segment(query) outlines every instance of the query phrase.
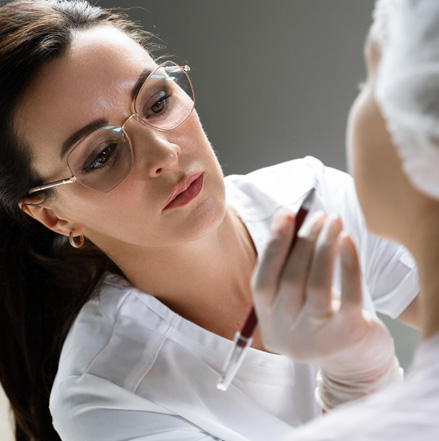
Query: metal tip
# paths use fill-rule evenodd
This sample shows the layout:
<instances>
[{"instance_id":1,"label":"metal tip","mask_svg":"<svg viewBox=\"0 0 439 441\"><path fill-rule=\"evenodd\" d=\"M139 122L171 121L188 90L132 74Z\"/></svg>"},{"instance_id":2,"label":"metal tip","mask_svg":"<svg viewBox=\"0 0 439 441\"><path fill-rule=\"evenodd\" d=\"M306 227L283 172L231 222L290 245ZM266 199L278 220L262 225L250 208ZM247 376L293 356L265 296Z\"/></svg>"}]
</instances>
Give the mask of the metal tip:
<instances>
[{"instance_id":1,"label":"metal tip","mask_svg":"<svg viewBox=\"0 0 439 441\"><path fill-rule=\"evenodd\" d=\"M235 374L230 371L233 370L229 367L230 368L222 372L219 380L216 386L217 389L223 391L227 391L228 388L232 380L234 375Z\"/></svg>"},{"instance_id":2,"label":"metal tip","mask_svg":"<svg viewBox=\"0 0 439 441\"><path fill-rule=\"evenodd\" d=\"M222 378L217 384L216 387L218 390L225 391L227 390L227 385L223 382Z\"/></svg>"},{"instance_id":3,"label":"metal tip","mask_svg":"<svg viewBox=\"0 0 439 441\"><path fill-rule=\"evenodd\" d=\"M236 374L252 342L253 338L243 338L239 332L236 332L235 339L233 345L227 357L217 385L217 389L224 391L226 391Z\"/></svg>"}]
</instances>

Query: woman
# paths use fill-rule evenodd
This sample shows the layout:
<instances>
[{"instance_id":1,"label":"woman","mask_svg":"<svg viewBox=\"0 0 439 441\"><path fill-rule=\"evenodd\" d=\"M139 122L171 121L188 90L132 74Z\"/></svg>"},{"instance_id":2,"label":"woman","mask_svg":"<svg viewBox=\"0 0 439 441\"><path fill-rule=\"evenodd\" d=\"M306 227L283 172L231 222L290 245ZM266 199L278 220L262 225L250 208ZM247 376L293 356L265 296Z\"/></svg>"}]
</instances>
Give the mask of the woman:
<instances>
[{"instance_id":1,"label":"woman","mask_svg":"<svg viewBox=\"0 0 439 441\"><path fill-rule=\"evenodd\" d=\"M418 349L412 369L402 386L395 386L361 402L350 405L285 438L294 441L311 440L421 440L432 441L438 439L439 366L438 250L439 182L438 175L439 157L437 141L438 119L439 3L434 0L385 0L377 2L374 22L365 45L367 80L350 113L348 128L349 167L353 174L359 198L367 224L375 233L404 244L413 254L419 267L422 303L422 344ZM285 291L277 291L274 285L284 286L287 280L294 290L307 290L304 309L320 300L319 328L337 327L335 319L339 314L357 315L361 313L358 307L361 291L359 284L360 270L352 241L342 230L340 222L328 219L307 227L303 234L306 240L298 241L283 274L281 265L269 256L285 253L281 244L290 237L294 221L291 215L278 217L272 239L255 277L254 293L266 347L274 340L276 349L284 353L318 361L323 353L304 354L289 332L299 321L292 308L287 315L277 307L270 317L265 312L275 302L285 305ZM343 282L350 285L352 294L344 297L339 312L330 306L331 292L315 277L320 264L331 264L339 246L344 266L350 268L350 276ZM322 371L326 381L341 380L334 395L324 385L319 389L325 399L331 399L350 387L339 376L334 378ZM296 276L287 269L300 259L306 259L307 275ZM273 279L266 281L268 272ZM325 233L332 229L332 236Z\"/></svg>"},{"instance_id":2,"label":"woman","mask_svg":"<svg viewBox=\"0 0 439 441\"><path fill-rule=\"evenodd\" d=\"M316 366L266 352L257 333L243 368L226 394L214 388L235 331L241 326L253 302L250 283L257 256L266 245L271 221L278 208L284 206L296 211L309 188L318 188L314 208L339 213L361 252L365 309L371 311L359 325L376 331L363 340L366 348L380 347L377 359L370 360L366 351L359 358L374 374L367 391L356 388L355 393L345 396L342 402L398 381L399 371L391 337L373 314L373 304L386 313L411 319L418 290L416 270L405 249L367 233L349 176L325 167L314 158L293 161L247 175L225 178L196 115L188 67L156 62L145 48L145 34L125 18L81 1L13 1L0 9L1 203L1 261L2 309L1 380L15 414L17 439L59 440L193 439L256 440L283 434L322 413L314 397ZM347 320L346 326L358 327L356 323ZM354 388L358 378L349 379Z\"/></svg>"}]
</instances>

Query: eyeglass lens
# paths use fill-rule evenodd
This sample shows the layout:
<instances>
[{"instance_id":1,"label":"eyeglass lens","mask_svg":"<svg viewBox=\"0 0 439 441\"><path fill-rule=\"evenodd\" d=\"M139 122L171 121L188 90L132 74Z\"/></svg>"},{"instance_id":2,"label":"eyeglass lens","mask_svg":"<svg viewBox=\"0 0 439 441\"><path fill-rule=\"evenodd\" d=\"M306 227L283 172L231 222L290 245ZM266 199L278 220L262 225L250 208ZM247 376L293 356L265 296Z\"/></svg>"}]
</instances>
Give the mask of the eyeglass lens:
<instances>
[{"instance_id":1,"label":"eyeglass lens","mask_svg":"<svg viewBox=\"0 0 439 441\"><path fill-rule=\"evenodd\" d=\"M81 141L70 153L67 161L72 174L85 186L97 191L108 192L120 184L129 175L133 161L133 155L131 143L127 133L122 127L112 126L106 126L93 132ZM135 100L134 110L141 121L160 130L170 130L177 127L189 116L194 106L194 99L192 86L188 76L183 68L171 62L165 62L153 71L142 86Z\"/></svg>"}]
</instances>

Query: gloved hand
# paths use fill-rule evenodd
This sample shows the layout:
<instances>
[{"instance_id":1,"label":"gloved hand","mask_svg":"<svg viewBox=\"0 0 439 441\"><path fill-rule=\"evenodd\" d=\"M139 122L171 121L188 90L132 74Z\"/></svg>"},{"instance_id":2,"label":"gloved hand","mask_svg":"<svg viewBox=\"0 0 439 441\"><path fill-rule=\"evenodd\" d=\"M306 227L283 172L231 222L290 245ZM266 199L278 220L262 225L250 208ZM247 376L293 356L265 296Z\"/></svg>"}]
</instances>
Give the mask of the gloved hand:
<instances>
[{"instance_id":1,"label":"gloved hand","mask_svg":"<svg viewBox=\"0 0 439 441\"><path fill-rule=\"evenodd\" d=\"M277 214L273 222L271 238L255 269L252 282L252 288L263 344L269 350L290 356L299 361L316 363L320 368L316 397L326 411L345 402L362 397L401 379L399 365L395 356L393 340L385 325L373 314L362 309L361 274L359 262L354 243L350 236L342 230L341 218L334 216L328 216L320 212L306 220L299 233L294 249L288 255L294 229L295 215L283 210ZM331 287L335 260L339 254L341 263L341 294Z\"/></svg>"}]
</instances>

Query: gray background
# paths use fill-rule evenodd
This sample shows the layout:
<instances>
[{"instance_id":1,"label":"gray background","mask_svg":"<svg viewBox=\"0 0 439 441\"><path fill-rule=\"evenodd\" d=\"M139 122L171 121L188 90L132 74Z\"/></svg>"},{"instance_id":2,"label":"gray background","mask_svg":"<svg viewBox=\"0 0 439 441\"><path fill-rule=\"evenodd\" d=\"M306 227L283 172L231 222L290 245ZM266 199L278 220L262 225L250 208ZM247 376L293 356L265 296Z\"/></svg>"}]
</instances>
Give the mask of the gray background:
<instances>
[{"instance_id":1,"label":"gray background","mask_svg":"<svg viewBox=\"0 0 439 441\"><path fill-rule=\"evenodd\" d=\"M196 106L204 127L222 165L225 174L245 173L264 166L307 155L316 156L327 165L346 171L345 138L346 119L350 106L358 91L358 83L364 80L363 45L370 24L374 0L106 0L98 0L97 4L106 7L125 7L130 18L141 23L145 29L157 35L163 48L156 55L169 54L171 59L181 64L189 64L196 95ZM397 322L383 318L396 339L397 353L404 368L410 365L419 334Z\"/></svg>"}]
</instances>

